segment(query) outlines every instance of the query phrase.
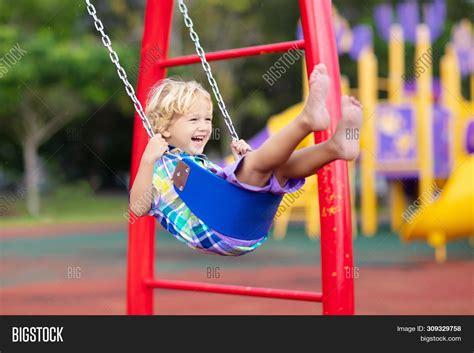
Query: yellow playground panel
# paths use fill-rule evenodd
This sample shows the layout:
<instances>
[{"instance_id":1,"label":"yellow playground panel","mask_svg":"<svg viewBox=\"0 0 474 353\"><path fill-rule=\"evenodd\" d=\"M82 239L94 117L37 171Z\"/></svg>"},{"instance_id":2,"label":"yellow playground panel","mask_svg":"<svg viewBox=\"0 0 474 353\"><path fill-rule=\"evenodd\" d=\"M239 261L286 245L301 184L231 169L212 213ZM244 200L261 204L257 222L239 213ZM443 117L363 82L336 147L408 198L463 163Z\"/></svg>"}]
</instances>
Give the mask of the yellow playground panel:
<instances>
[{"instance_id":1,"label":"yellow playground panel","mask_svg":"<svg viewBox=\"0 0 474 353\"><path fill-rule=\"evenodd\" d=\"M393 231L401 234L403 241L424 240L434 247L437 261L442 262L446 257L445 244L450 240L474 236L473 156L468 154L464 146L467 124L474 119L473 108L474 78L470 75L471 99L466 101L461 94L461 74L454 49L448 44L440 63L441 96L438 103L434 101L430 32L425 24L418 25L415 58L429 58L423 61L423 74L416 75L416 89L411 94L405 92L405 47L402 28L395 23L390 29L389 54L389 74L387 79L378 78L378 63L372 47L365 48L358 59L359 88L354 89L363 106L363 126L361 132L361 154L359 158L361 199L360 218L362 233L367 236L375 236L378 226L376 184L376 174L387 177L389 188L390 222ZM282 240L286 235L288 224L293 221L304 222L307 235L311 238L316 238L320 235L319 222L319 206L317 196L317 176L306 179L306 185L296 193L285 195L274 220L274 237ZM266 126L270 134L277 132L302 111L304 103L300 102L271 117ZM392 145L400 155L406 154L406 158L382 159L379 155L382 142L379 135L384 134L394 137L406 121L411 124L409 133L398 134ZM404 216L412 206L407 204L403 183L404 178L418 178L418 211L412 212L408 222ZM355 216L354 173L355 163L349 163L353 212ZM443 142L448 162L444 161L444 173L439 171L439 145ZM307 96L308 84L303 61L303 102ZM342 94L348 94L351 90L347 79L343 78L341 84ZM313 138L310 134L297 148L303 148L314 144ZM382 90L387 91L387 100L381 100L377 97ZM445 185L438 200L435 191L439 185ZM356 217L353 217L353 234L356 235ZM460 25L471 26L470 21L463 21ZM445 133L444 142L440 137ZM423 202L429 199L435 202Z\"/></svg>"},{"instance_id":2,"label":"yellow playground panel","mask_svg":"<svg viewBox=\"0 0 474 353\"><path fill-rule=\"evenodd\" d=\"M404 240L425 240L436 249L436 259L441 262L446 258L445 243L450 240L465 237L472 237L474 233L473 160L465 148L465 138L468 124L473 118L473 75L470 76L471 101L464 100L461 91L461 75L455 51L448 45L440 63L440 74L441 98L436 105L433 98L431 45L427 26L421 23L417 28L417 34L415 70L422 68L422 74L416 73L416 91L410 95L404 93L405 63L405 52L402 28L398 25L393 25L390 30L389 53L389 74L387 80L377 79L377 60L371 48L365 49L359 60L359 96L364 108L364 122L361 134L361 154L360 158L361 176L361 224L363 235L372 236L377 232L377 202L375 186L376 175L384 175L389 182L390 208L390 218L392 230L401 233ZM403 178L418 178L418 211L408 224L403 216L408 207L403 188ZM406 154L407 158L381 159L382 142L387 142L380 135L392 135L402 126L406 127L408 123L412 133L399 133L394 144L398 156ZM378 99L378 90L387 89L388 98L385 102ZM431 202L423 201L436 199L435 190L441 184L445 184L438 200ZM444 140L446 147L446 159L437 154ZM436 170L442 160L448 171L443 174ZM428 59L420 67L420 59L428 55ZM438 125L442 113L445 125ZM461 25L472 27L471 23L464 21ZM380 83L387 83L380 89ZM403 120L404 114L410 118ZM413 155L407 153L411 148Z\"/></svg>"}]
</instances>

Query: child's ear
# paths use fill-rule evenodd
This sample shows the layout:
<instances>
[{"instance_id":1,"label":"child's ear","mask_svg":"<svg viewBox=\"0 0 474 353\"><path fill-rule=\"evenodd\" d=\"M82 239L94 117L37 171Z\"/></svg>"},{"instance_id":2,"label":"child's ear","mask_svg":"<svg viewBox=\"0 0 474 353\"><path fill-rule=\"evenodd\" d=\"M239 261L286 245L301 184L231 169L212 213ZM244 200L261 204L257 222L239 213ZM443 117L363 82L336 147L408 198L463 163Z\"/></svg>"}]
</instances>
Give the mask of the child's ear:
<instances>
[{"instance_id":1,"label":"child's ear","mask_svg":"<svg viewBox=\"0 0 474 353\"><path fill-rule=\"evenodd\" d=\"M161 135L165 138L169 138L171 135L169 131L164 129L160 130Z\"/></svg>"}]
</instances>

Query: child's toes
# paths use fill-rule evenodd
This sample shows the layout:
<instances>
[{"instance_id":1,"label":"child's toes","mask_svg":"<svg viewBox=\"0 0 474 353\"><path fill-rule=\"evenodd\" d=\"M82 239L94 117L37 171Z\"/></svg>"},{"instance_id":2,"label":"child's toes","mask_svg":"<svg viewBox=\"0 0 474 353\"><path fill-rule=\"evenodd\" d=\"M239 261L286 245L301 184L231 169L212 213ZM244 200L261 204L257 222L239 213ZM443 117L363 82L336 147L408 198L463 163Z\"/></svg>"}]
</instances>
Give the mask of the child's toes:
<instances>
[{"instance_id":1,"label":"child's toes","mask_svg":"<svg viewBox=\"0 0 474 353\"><path fill-rule=\"evenodd\" d=\"M325 74L327 73L327 69L326 66L322 63L320 63L316 65L315 64L314 71L320 74Z\"/></svg>"},{"instance_id":2,"label":"child's toes","mask_svg":"<svg viewBox=\"0 0 474 353\"><path fill-rule=\"evenodd\" d=\"M316 69L316 67L311 74L310 77L310 83L312 83L316 81L319 75L319 73Z\"/></svg>"},{"instance_id":3,"label":"child's toes","mask_svg":"<svg viewBox=\"0 0 474 353\"><path fill-rule=\"evenodd\" d=\"M351 96L351 98L350 96L351 102L352 104L357 106L360 107L360 103L356 98Z\"/></svg>"},{"instance_id":4,"label":"child's toes","mask_svg":"<svg viewBox=\"0 0 474 353\"><path fill-rule=\"evenodd\" d=\"M327 70L325 65L321 63L319 64L314 66L310 79L312 80L310 81L316 80L319 75L325 75L327 74Z\"/></svg>"},{"instance_id":5,"label":"child's toes","mask_svg":"<svg viewBox=\"0 0 474 353\"><path fill-rule=\"evenodd\" d=\"M352 104L351 98L349 96L345 95L341 97L341 103L342 107L349 106Z\"/></svg>"},{"instance_id":6,"label":"child's toes","mask_svg":"<svg viewBox=\"0 0 474 353\"><path fill-rule=\"evenodd\" d=\"M327 68L325 64L321 63L317 66L319 66L319 72L324 75L327 75Z\"/></svg>"}]
</instances>

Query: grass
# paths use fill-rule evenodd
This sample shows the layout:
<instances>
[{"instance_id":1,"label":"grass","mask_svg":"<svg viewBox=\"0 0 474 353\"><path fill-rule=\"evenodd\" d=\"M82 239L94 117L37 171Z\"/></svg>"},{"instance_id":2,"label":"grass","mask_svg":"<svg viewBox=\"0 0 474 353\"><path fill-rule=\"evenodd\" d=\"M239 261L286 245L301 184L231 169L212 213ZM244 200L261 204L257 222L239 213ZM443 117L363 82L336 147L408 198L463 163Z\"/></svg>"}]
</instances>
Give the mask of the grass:
<instances>
[{"instance_id":1,"label":"grass","mask_svg":"<svg viewBox=\"0 0 474 353\"><path fill-rule=\"evenodd\" d=\"M39 217L34 217L28 214L26 207L26 203L24 199L20 199L8 207L6 214L0 217L0 227L32 226L39 225L74 223L88 223L117 222L124 221L127 211L128 201L128 197L126 193L103 194L95 194L85 182L80 183L63 185L52 193L41 196L41 213ZM385 214L386 209L378 209L381 215Z\"/></svg>"},{"instance_id":2,"label":"grass","mask_svg":"<svg viewBox=\"0 0 474 353\"><path fill-rule=\"evenodd\" d=\"M53 192L41 197L41 213L39 217L33 217L27 213L25 199L20 199L12 204L8 205L6 214L0 217L0 227L7 227L61 224L74 223L91 223L114 222L124 221L127 213L128 197L126 193L103 194L95 194L86 182L80 182L72 184L65 184L58 188ZM384 205L380 205L378 212L381 219L385 219L388 211Z\"/></svg>"},{"instance_id":3,"label":"grass","mask_svg":"<svg viewBox=\"0 0 474 353\"><path fill-rule=\"evenodd\" d=\"M7 213L0 218L0 226L7 227L30 225L57 224L72 223L87 223L123 221L128 208L128 199L127 194L95 194L87 187L82 184L76 184L72 185L66 185L48 195L42 196L41 201L41 215L37 217L30 216L26 210L26 203L24 199L20 199L10 206Z\"/></svg>"}]
</instances>

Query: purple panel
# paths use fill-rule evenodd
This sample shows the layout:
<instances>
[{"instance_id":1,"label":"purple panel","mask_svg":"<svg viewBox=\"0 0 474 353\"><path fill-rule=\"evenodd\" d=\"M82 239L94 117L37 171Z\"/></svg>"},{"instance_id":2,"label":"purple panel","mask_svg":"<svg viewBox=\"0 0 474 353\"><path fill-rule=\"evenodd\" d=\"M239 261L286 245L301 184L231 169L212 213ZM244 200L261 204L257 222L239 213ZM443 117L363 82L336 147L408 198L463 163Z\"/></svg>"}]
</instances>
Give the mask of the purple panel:
<instances>
[{"instance_id":1,"label":"purple panel","mask_svg":"<svg viewBox=\"0 0 474 353\"><path fill-rule=\"evenodd\" d=\"M471 46L471 48L457 48L456 54L457 52L458 61L461 73L461 76L464 78L473 73L473 69L474 65L473 63L474 59L474 50Z\"/></svg>"},{"instance_id":2,"label":"purple panel","mask_svg":"<svg viewBox=\"0 0 474 353\"><path fill-rule=\"evenodd\" d=\"M411 96L415 94L416 92L416 80L409 78L404 84L404 93L409 96Z\"/></svg>"},{"instance_id":3,"label":"purple panel","mask_svg":"<svg viewBox=\"0 0 474 353\"><path fill-rule=\"evenodd\" d=\"M372 42L372 31L370 27L366 25L359 25L354 27L352 31L352 39L353 37L352 45L350 49L349 54L353 60L357 60L362 50L368 46L371 46Z\"/></svg>"},{"instance_id":4,"label":"purple panel","mask_svg":"<svg viewBox=\"0 0 474 353\"><path fill-rule=\"evenodd\" d=\"M433 98L436 102L440 100L441 98L442 85L440 79L438 78L433 78L432 81L432 88Z\"/></svg>"},{"instance_id":5,"label":"purple panel","mask_svg":"<svg viewBox=\"0 0 474 353\"><path fill-rule=\"evenodd\" d=\"M397 10L398 20L403 28L404 36L405 40L414 44L416 40L416 28L420 21L419 22L418 4L414 1L407 1L401 3L397 5Z\"/></svg>"},{"instance_id":6,"label":"purple panel","mask_svg":"<svg viewBox=\"0 0 474 353\"><path fill-rule=\"evenodd\" d=\"M430 32L431 43L432 42L436 41L443 31L445 25L446 17L446 6L444 0L434 0L433 2L425 4L424 9L424 22L428 25Z\"/></svg>"},{"instance_id":7,"label":"purple panel","mask_svg":"<svg viewBox=\"0 0 474 353\"><path fill-rule=\"evenodd\" d=\"M406 106L394 107L387 104L382 104L377 107L376 126L376 146L377 144L376 158L380 164L388 164L394 162L411 162L416 161L417 156L416 143L417 137L413 117L413 112L410 106Z\"/></svg>"},{"instance_id":8,"label":"purple panel","mask_svg":"<svg viewBox=\"0 0 474 353\"><path fill-rule=\"evenodd\" d=\"M269 130L268 132L268 127L266 127L258 133L249 140L246 142L253 148L251 149L256 149L262 145L268 138L270 135ZM216 164L222 167L226 166L227 165L224 159L219 161Z\"/></svg>"},{"instance_id":9,"label":"purple panel","mask_svg":"<svg viewBox=\"0 0 474 353\"><path fill-rule=\"evenodd\" d=\"M474 152L474 118L471 118L469 122L468 123L466 131L466 138L465 145L466 149L469 154L473 154Z\"/></svg>"},{"instance_id":10,"label":"purple panel","mask_svg":"<svg viewBox=\"0 0 474 353\"><path fill-rule=\"evenodd\" d=\"M346 33L345 31L346 29L342 26L337 27L336 24L334 30L335 30L336 44L338 52L339 56L340 55L344 53L344 49L342 44L343 38Z\"/></svg>"},{"instance_id":11,"label":"purple panel","mask_svg":"<svg viewBox=\"0 0 474 353\"><path fill-rule=\"evenodd\" d=\"M449 122L450 116L448 110L437 104L433 108L433 147L434 169L434 174L436 178L445 178L449 177L451 168L450 151L450 145Z\"/></svg>"},{"instance_id":12,"label":"purple panel","mask_svg":"<svg viewBox=\"0 0 474 353\"><path fill-rule=\"evenodd\" d=\"M461 23L454 26L452 32L451 38L453 46L456 51L461 72L463 78L470 74L474 73L474 51L473 38L473 34L470 27Z\"/></svg>"},{"instance_id":13,"label":"purple panel","mask_svg":"<svg viewBox=\"0 0 474 353\"><path fill-rule=\"evenodd\" d=\"M374 13L374 17L377 33L386 41L388 41L390 32L390 27L393 21L392 8L390 4L382 4L375 7Z\"/></svg>"},{"instance_id":14,"label":"purple panel","mask_svg":"<svg viewBox=\"0 0 474 353\"><path fill-rule=\"evenodd\" d=\"M390 27L392 23L396 22L400 23L403 29L405 40L412 43L416 43L416 27L421 22L418 3L414 0L409 0L398 3L397 8L397 20L394 21L394 17L391 3L384 3L375 7L374 14L374 19L377 32L385 41L389 41L390 31ZM430 37L432 42L439 38L443 31L445 26L447 14L445 0L434 0L424 4L424 22L428 25L430 32Z\"/></svg>"},{"instance_id":15,"label":"purple panel","mask_svg":"<svg viewBox=\"0 0 474 353\"><path fill-rule=\"evenodd\" d=\"M377 108L377 146L376 157L383 170L378 172L389 178L403 179L410 178L414 178L418 176L418 171L410 169L409 165L416 163L418 154L418 138L414 121L413 111L410 106L404 106L394 107L384 103ZM450 118L448 111L439 105L433 106L433 144L434 174L436 178L448 178L451 169L450 150L449 120ZM407 164L407 169L403 170L403 164ZM392 165L397 166L390 171ZM474 135L474 124L472 134Z\"/></svg>"},{"instance_id":16,"label":"purple panel","mask_svg":"<svg viewBox=\"0 0 474 353\"><path fill-rule=\"evenodd\" d=\"M407 81L404 84L404 93L408 96L413 96L416 94L416 90L417 86L416 82L413 75L413 77L409 77ZM433 78L432 81L432 89L433 99L436 101L440 100L441 96L442 86L441 81L437 78Z\"/></svg>"},{"instance_id":17,"label":"purple panel","mask_svg":"<svg viewBox=\"0 0 474 353\"><path fill-rule=\"evenodd\" d=\"M419 172L417 171L407 171L399 172L388 171L384 172L378 172L377 174L382 176L390 180L399 180L418 179L419 177Z\"/></svg>"},{"instance_id":18,"label":"purple panel","mask_svg":"<svg viewBox=\"0 0 474 353\"><path fill-rule=\"evenodd\" d=\"M304 39L303 36L302 28L301 23L301 22L299 19L298 21L296 33L296 39L299 40Z\"/></svg>"},{"instance_id":19,"label":"purple panel","mask_svg":"<svg viewBox=\"0 0 474 353\"><path fill-rule=\"evenodd\" d=\"M266 127L258 133L248 141L246 142L253 148L251 149L256 149L262 145L268 138L270 135L269 130L268 132L268 127Z\"/></svg>"}]
</instances>

